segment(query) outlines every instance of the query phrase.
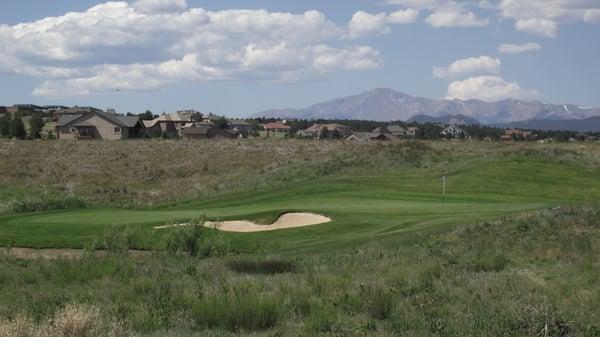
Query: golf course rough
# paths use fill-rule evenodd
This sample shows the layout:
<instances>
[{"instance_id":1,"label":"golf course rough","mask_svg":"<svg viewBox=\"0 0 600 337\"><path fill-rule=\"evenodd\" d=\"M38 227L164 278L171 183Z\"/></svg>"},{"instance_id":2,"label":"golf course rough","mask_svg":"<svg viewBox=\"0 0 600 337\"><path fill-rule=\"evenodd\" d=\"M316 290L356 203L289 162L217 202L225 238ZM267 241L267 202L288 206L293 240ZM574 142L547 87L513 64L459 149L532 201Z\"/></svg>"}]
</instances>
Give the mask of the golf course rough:
<instances>
[{"instance_id":1,"label":"golf course rough","mask_svg":"<svg viewBox=\"0 0 600 337\"><path fill-rule=\"evenodd\" d=\"M49 248L82 248L111 225L123 226L138 225L153 229L157 226L186 223L191 219L203 217L208 221L219 222L243 219L267 224L273 222L283 211L322 214L333 220L325 226L308 226L279 231L244 233L225 233L236 249L247 249L259 243L274 251L301 249L318 250L324 247L341 247L372 240L391 240L408 232L447 227L451 225L497 219L504 216L556 206L561 203L583 203L600 200L600 176L596 170L567 163L546 162L537 160L472 163L467 167L448 172L446 201L442 204L439 174L426 171L393 172L387 175L367 176L329 177L298 182L291 182L282 187L238 193L166 207L150 209L89 209L6 215L0 217L0 243L20 247ZM141 245L143 249L160 248Z\"/></svg>"}]
</instances>

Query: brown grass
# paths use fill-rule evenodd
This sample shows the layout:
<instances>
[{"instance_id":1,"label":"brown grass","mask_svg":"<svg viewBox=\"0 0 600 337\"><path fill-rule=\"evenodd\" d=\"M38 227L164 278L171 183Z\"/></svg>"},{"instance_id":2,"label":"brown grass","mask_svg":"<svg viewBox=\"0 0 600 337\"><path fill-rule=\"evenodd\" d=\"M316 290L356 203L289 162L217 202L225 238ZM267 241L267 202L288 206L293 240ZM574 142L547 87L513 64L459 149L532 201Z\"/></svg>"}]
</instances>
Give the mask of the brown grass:
<instances>
[{"instance_id":1,"label":"brown grass","mask_svg":"<svg viewBox=\"0 0 600 337\"><path fill-rule=\"evenodd\" d=\"M98 326L99 318L99 310L94 307L83 305L77 305L69 304L56 314L53 319L39 323L35 323L31 318L21 315L12 321L0 322L0 337L81 337L97 335L101 328Z\"/></svg>"},{"instance_id":2,"label":"brown grass","mask_svg":"<svg viewBox=\"0 0 600 337\"><path fill-rule=\"evenodd\" d=\"M293 180L311 179L318 176L339 174L348 170L362 170L374 175L378 171L405 169L408 165L420 169L431 167L431 159L438 166L447 163L468 165L470 160L500 160L517 155L529 157L534 155L570 161L574 160L592 167L600 166L600 147L595 144L550 144L518 143L510 144L471 142L404 142L384 144L373 142L285 140L267 139L242 139L226 141L201 140L197 141L163 140L145 140L114 142L90 141L75 142L67 141L0 141L0 213L10 200L71 195L97 203L129 206L173 202L183 198L203 197L240 190L270 186ZM421 158L424 153L430 157Z\"/></svg>"}]
</instances>

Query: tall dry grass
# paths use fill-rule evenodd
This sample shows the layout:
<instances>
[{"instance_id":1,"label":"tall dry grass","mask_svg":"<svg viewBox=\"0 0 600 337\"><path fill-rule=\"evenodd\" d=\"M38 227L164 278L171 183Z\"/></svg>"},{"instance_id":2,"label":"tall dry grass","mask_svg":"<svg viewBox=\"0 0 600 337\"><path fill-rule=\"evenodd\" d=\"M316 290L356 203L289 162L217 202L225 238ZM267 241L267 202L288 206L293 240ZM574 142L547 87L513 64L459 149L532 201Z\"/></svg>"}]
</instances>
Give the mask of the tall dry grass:
<instances>
[{"instance_id":1,"label":"tall dry grass","mask_svg":"<svg viewBox=\"0 0 600 337\"><path fill-rule=\"evenodd\" d=\"M459 169L474 162L537 157L541 160L566 162L593 167L600 166L600 147L596 144L546 144L524 143L510 144L471 142L421 142L407 141L391 143L365 142L256 139L214 141L144 140L117 142L88 141L78 142L54 141L31 142L27 141L0 141L0 210L30 211L105 204L118 206L154 205L158 203L173 202L186 198L214 196L223 193L280 185L293 181L347 174L375 174L402 170Z\"/></svg>"},{"instance_id":2,"label":"tall dry grass","mask_svg":"<svg viewBox=\"0 0 600 337\"><path fill-rule=\"evenodd\" d=\"M69 304L55 314L53 318L37 323L31 318L25 315L19 315L13 321L0 322L0 337L76 337L97 336L104 332L107 332L105 328L101 326L102 322L99 315L99 311L96 307L84 305ZM116 329L111 330L116 331Z\"/></svg>"}]
</instances>

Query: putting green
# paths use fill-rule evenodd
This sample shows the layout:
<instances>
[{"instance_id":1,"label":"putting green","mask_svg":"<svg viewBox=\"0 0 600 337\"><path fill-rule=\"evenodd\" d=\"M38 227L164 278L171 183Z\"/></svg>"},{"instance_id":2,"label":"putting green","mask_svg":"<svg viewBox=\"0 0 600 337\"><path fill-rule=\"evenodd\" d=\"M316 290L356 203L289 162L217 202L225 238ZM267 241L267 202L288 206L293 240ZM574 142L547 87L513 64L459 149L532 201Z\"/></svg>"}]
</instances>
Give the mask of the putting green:
<instances>
[{"instance_id":1,"label":"putting green","mask_svg":"<svg viewBox=\"0 0 600 337\"><path fill-rule=\"evenodd\" d=\"M446 203L441 202L440 174L401 174L382 176L341 177L293 183L274 189L233 194L209 200L196 201L172 207L152 210L106 209L77 210L35 214L19 214L0 217L0 244L33 247L82 247L91 241L92 236L102 233L107 225L123 225L138 224L152 226L183 221L202 216L212 220L247 219L272 219L284 211L307 211L326 215L334 219L330 223L300 228L258 233L225 233L237 249L263 249L269 251L289 250L302 248L319 249L355 244L371 240L391 240L406 233L427 229L442 228L448 225L495 219L502 216L553 206L562 203L579 203L600 200L600 175L596 171L563 164L539 162L499 162L481 165L449 173Z\"/></svg>"}]
</instances>

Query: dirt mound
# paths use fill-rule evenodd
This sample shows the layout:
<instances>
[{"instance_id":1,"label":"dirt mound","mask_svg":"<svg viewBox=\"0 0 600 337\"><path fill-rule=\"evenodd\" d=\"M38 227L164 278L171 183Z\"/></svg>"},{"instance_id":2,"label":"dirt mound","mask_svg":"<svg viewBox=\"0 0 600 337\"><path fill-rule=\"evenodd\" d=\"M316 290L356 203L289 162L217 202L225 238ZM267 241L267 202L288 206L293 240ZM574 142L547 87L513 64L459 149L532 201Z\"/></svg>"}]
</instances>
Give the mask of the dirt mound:
<instances>
[{"instance_id":1,"label":"dirt mound","mask_svg":"<svg viewBox=\"0 0 600 337\"><path fill-rule=\"evenodd\" d=\"M241 220L237 221L205 222L204 226L218 229L223 231L232 232L256 232L269 231L309 226L331 222L331 218L322 215L311 213L287 213L282 215L273 223L269 225L261 225L248 221ZM174 227L185 226L188 224L178 224L180 225L175 225L155 227L157 229L176 228Z\"/></svg>"}]
</instances>

